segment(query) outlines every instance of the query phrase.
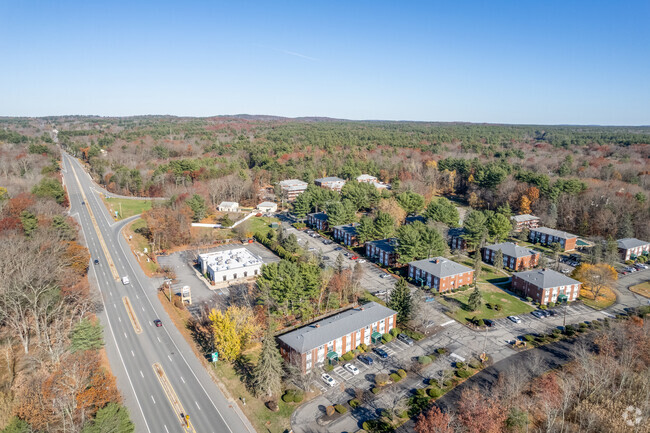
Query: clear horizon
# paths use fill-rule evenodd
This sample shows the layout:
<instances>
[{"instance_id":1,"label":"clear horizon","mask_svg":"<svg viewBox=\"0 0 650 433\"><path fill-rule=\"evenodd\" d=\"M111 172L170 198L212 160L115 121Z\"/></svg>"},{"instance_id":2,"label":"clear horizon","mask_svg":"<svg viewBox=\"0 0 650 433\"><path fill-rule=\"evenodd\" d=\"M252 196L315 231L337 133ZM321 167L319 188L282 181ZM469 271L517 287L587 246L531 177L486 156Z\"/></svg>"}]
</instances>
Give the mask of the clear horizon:
<instances>
[{"instance_id":1,"label":"clear horizon","mask_svg":"<svg viewBox=\"0 0 650 433\"><path fill-rule=\"evenodd\" d=\"M489 123L523 125L650 126L650 29L644 21L650 14L650 2L632 1L621 4L597 1L527 3L466 1L461 3L419 2L397 5L391 2L331 2L313 5L294 2L237 4L193 1L180 4L169 2L122 2L91 4L74 0L51 3L6 2L0 6L0 50L6 65L0 72L0 117L42 117L64 115L119 117L151 115L189 117L233 116L237 113L259 113L251 115L290 117L326 117L349 120Z\"/></svg>"}]
</instances>

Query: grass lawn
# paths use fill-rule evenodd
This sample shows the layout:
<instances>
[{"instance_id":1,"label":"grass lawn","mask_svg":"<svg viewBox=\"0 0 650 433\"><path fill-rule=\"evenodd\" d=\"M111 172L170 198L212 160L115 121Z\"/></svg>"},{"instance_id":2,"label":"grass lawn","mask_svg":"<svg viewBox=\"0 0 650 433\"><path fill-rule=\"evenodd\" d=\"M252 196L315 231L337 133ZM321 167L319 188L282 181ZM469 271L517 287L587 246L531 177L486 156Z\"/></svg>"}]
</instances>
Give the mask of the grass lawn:
<instances>
[{"instance_id":1,"label":"grass lawn","mask_svg":"<svg viewBox=\"0 0 650 433\"><path fill-rule=\"evenodd\" d=\"M270 231L276 229L271 229L270 224L274 222L279 222L278 218L266 217L252 217L248 220L251 233L261 233L265 235Z\"/></svg>"},{"instance_id":2,"label":"grass lawn","mask_svg":"<svg viewBox=\"0 0 650 433\"><path fill-rule=\"evenodd\" d=\"M141 213L152 208L152 200L146 200L128 199L120 198L103 198L112 216L114 216L116 210L118 213L118 220L127 218Z\"/></svg>"},{"instance_id":3,"label":"grass lawn","mask_svg":"<svg viewBox=\"0 0 650 433\"><path fill-rule=\"evenodd\" d=\"M515 297L506 293L494 285L488 284L478 286L482 296L483 302L480 308L475 311L468 311L465 309L469 296L473 292L473 288L460 292L444 296L440 302L452 308L451 317L462 323L466 322L468 318L492 319L505 317L511 315L525 314L534 310L534 308ZM503 308L499 311L487 308L485 303L497 304L501 304Z\"/></svg>"},{"instance_id":4,"label":"grass lawn","mask_svg":"<svg viewBox=\"0 0 650 433\"><path fill-rule=\"evenodd\" d=\"M482 264L482 270L480 276L478 280L479 284L482 283L488 283L503 282L508 278L507 274L498 271L494 268L486 264ZM462 259L460 263L473 269L474 269L474 261L471 259Z\"/></svg>"},{"instance_id":5,"label":"grass lawn","mask_svg":"<svg viewBox=\"0 0 650 433\"><path fill-rule=\"evenodd\" d=\"M159 264L151 260L147 262L147 256L144 255L144 249L147 248L148 252L151 253L150 248L152 247L146 237L139 233L141 231L139 230L147 227L146 221L140 218L127 225L123 232L132 250L134 250L138 253L137 258L141 267L147 275L151 276L160 270Z\"/></svg>"},{"instance_id":6,"label":"grass lawn","mask_svg":"<svg viewBox=\"0 0 650 433\"><path fill-rule=\"evenodd\" d=\"M629 287L631 291L647 298L650 298L650 281L646 281L646 282L633 286Z\"/></svg>"},{"instance_id":7,"label":"grass lawn","mask_svg":"<svg viewBox=\"0 0 650 433\"><path fill-rule=\"evenodd\" d=\"M594 300L593 295L590 291L581 287L579 299L586 305L596 309L603 309L612 305L616 300L616 295L611 289L607 288L603 289L600 293L597 300Z\"/></svg>"}]
</instances>

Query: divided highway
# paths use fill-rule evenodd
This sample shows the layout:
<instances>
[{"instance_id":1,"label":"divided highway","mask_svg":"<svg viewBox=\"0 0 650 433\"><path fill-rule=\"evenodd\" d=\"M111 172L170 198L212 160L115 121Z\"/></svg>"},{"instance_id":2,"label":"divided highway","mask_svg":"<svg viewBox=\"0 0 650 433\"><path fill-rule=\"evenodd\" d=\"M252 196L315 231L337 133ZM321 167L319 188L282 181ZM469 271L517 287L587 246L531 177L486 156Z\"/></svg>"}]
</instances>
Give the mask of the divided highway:
<instances>
[{"instance_id":1,"label":"divided highway","mask_svg":"<svg viewBox=\"0 0 650 433\"><path fill-rule=\"evenodd\" d=\"M92 188L93 182L76 159L62 151L62 170L71 205L71 215L77 217L93 261L100 260L97 266L91 263L89 273L91 284L96 283L101 294L103 311L98 314L104 326L104 334L109 361L138 433L225 433L254 432L252 427L233 402L228 401L211 379L184 339L168 318L156 296L157 284L144 275L120 231L126 222L115 223L100 199ZM130 281L129 285L123 285L121 279L126 275ZM163 327L154 326L154 319L162 320Z\"/></svg>"}]
</instances>

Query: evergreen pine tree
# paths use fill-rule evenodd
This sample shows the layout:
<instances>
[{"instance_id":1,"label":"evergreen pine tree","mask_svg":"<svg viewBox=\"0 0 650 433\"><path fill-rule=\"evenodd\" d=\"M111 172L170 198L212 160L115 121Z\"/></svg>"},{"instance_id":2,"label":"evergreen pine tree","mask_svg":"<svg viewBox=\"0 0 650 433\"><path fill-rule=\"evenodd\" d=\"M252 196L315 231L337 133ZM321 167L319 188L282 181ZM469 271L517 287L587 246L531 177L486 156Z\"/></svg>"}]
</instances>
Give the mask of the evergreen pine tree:
<instances>
[{"instance_id":1,"label":"evergreen pine tree","mask_svg":"<svg viewBox=\"0 0 650 433\"><path fill-rule=\"evenodd\" d=\"M470 310L470 311L474 311L478 309L481 305L482 301L482 296L477 286L476 285L473 291L470 295L468 299L468 306Z\"/></svg>"},{"instance_id":2,"label":"evergreen pine tree","mask_svg":"<svg viewBox=\"0 0 650 433\"><path fill-rule=\"evenodd\" d=\"M397 312L397 321L400 323L406 323L410 318L413 308L412 303L411 294L406 281L404 278L400 278L397 282L391 294L388 306Z\"/></svg>"},{"instance_id":3,"label":"evergreen pine tree","mask_svg":"<svg viewBox=\"0 0 650 433\"><path fill-rule=\"evenodd\" d=\"M503 253L499 248L494 255L493 260L493 264L495 268L499 271L503 269Z\"/></svg>"},{"instance_id":4,"label":"evergreen pine tree","mask_svg":"<svg viewBox=\"0 0 650 433\"><path fill-rule=\"evenodd\" d=\"M273 335L272 326L268 326L262 343L262 347L258 362L253 371L252 376L255 393L259 396L265 396L269 397L280 392L282 388L283 365L283 361Z\"/></svg>"}]
</instances>

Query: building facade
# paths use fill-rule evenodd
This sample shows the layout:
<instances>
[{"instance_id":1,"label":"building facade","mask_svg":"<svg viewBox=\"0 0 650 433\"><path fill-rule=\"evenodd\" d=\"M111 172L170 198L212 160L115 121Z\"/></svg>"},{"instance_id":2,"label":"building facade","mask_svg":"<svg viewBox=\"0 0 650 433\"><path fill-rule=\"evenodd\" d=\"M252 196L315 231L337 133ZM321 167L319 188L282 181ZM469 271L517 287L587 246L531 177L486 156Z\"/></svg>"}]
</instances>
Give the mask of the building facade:
<instances>
[{"instance_id":1,"label":"building facade","mask_svg":"<svg viewBox=\"0 0 650 433\"><path fill-rule=\"evenodd\" d=\"M634 238L626 238L617 240L617 244L619 253L623 261L633 260L642 255L646 255L650 254L650 243Z\"/></svg>"},{"instance_id":2,"label":"building facade","mask_svg":"<svg viewBox=\"0 0 650 433\"><path fill-rule=\"evenodd\" d=\"M276 212L278 207L276 203L266 201L261 203L257 205L257 209L261 212L268 213L272 213Z\"/></svg>"},{"instance_id":3,"label":"building facade","mask_svg":"<svg viewBox=\"0 0 650 433\"><path fill-rule=\"evenodd\" d=\"M245 248L236 248L207 253L199 254L197 260L201 267L201 271L211 282L218 283L229 282L235 280L239 280L257 276L260 272L263 263L262 259Z\"/></svg>"},{"instance_id":4,"label":"building facade","mask_svg":"<svg viewBox=\"0 0 650 433\"><path fill-rule=\"evenodd\" d=\"M434 258L415 261L409 263L408 276L418 284L426 285L439 292L445 292L462 286L471 284L473 280L474 270L468 267L452 261L443 257L434 257Z\"/></svg>"},{"instance_id":5,"label":"building facade","mask_svg":"<svg viewBox=\"0 0 650 433\"><path fill-rule=\"evenodd\" d=\"M543 245L549 246L554 243L558 243L561 247L563 251L571 251L576 248L577 236L566 232L544 227L539 227L530 230L529 238L532 243L540 243Z\"/></svg>"},{"instance_id":6,"label":"building facade","mask_svg":"<svg viewBox=\"0 0 650 433\"><path fill-rule=\"evenodd\" d=\"M453 228L448 231L449 242L451 250L458 250L463 251L467 249L467 243L463 236L465 233L465 228Z\"/></svg>"},{"instance_id":7,"label":"building facade","mask_svg":"<svg viewBox=\"0 0 650 433\"><path fill-rule=\"evenodd\" d=\"M345 184L346 182L345 180L337 177L327 177L323 178L319 178L314 180L315 185L332 190L340 192Z\"/></svg>"},{"instance_id":8,"label":"building facade","mask_svg":"<svg viewBox=\"0 0 650 433\"><path fill-rule=\"evenodd\" d=\"M525 228L529 230L539 227L540 218L533 215L527 214L523 214L521 215L517 215L510 218L513 224L513 231L517 232L521 232Z\"/></svg>"},{"instance_id":9,"label":"building facade","mask_svg":"<svg viewBox=\"0 0 650 433\"><path fill-rule=\"evenodd\" d=\"M393 266L396 264L398 256L395 250L397 243L397 239L393 238L379 240L366 242L365 247L366 256L373 260L375 260L381 264L388 267Z\"/></svg>"},{"instance_id":10,"label":"building facade","mask_svg":"<svg viewBox=\"0 0 650 433\"><path fill-rule=\"evenodd\" d=\"M364 183L373 183L377 182L377 178L374 176L366 174L362 174L356 178L357 182Z\"/></svg>"},{"instance_id":11,"label":"building facade","mask_svg":"<svg viewBox=\"0 0 650 433\"><path fill-rule=\"evenodd\" d=\"M531 249L525 248L511 242L507 242L505 243L497 244L488 246L482 249L482 258L485 263L494 264L494 259L497 251L501 251L503 255L503 267L516 271L519 271L535 267L539 261L540 253Z\"/></svg>"},{"instance_id":12,"label":"building facade","mask_svg":"<svg viewBox=\"0 0 650 433\"><path fill-rule=\"evenodd\" d=\"M297 179L287 179L289 180L284 180L279 183L282 191L288 201L292 201L296 199L296 197L304 192L308 188L308 183Z\"/></svg>"},{"instance_id":13,"label":"building facade","mask_svg":"<svg viewBox=\"0 0 650 433\"><path fill-rule=\"evenodd\" d=\"M374 302L370 302L359 307L344 311L335 315L287 333L277 337L281 354L286 361L300 368L303 373L310 371L317 365L323 364L329 360L340 358L344 354L355 349L362 343L369 345L381 338L382 334L387 333L396 326L396 311Z\"/></svg>"},{"instance_id":14,"label":"building facade","mask_svg":"<svg viewBox=\"0 0 650 433\"><path fill-rule=\"evenodd\" d=\"M307 223L312 227L318 230L325 231L329 229L327 213L326 215L324 212L318 212L316 213L312 213L307 215Z\"/></svg>"},{"instance_id":15,"label":"building facade","mask_svg":"<svg viewBox=\"0 0 650 433\"><path fill-rule=\"evenodd\" d=\"M218 206L218 211L225 212L238 212L239 210L239 205L237 202L233 202L223 201L225 202L221 202Z\"/></svg>"},{"instance_id":16,"label":"building facade","mask_svg":"<svg viewBox=\"0 0 650 433\"><path fill-rule=\"evenodd\" d=\"M344 224L346 225L335 226L333 229L333 236L335 240L347 246L354 246L358 245L356 228L356 224Z\"/></svg>"},{"instance_id":17,"label":"building facade","mask_svg":"<svg viewBox=\"0 0 650 433\"><path fill-rule=\"evenodd\" d=\"M511 287L513 291L524 297L530 297L536 302L545 305L551 302L557 303L564 295L567 301L571 302L577 299L579 295L581 283L580 282L553 270L547 269L537 269L513 274Z\"/></svg>"}]
</instances>

